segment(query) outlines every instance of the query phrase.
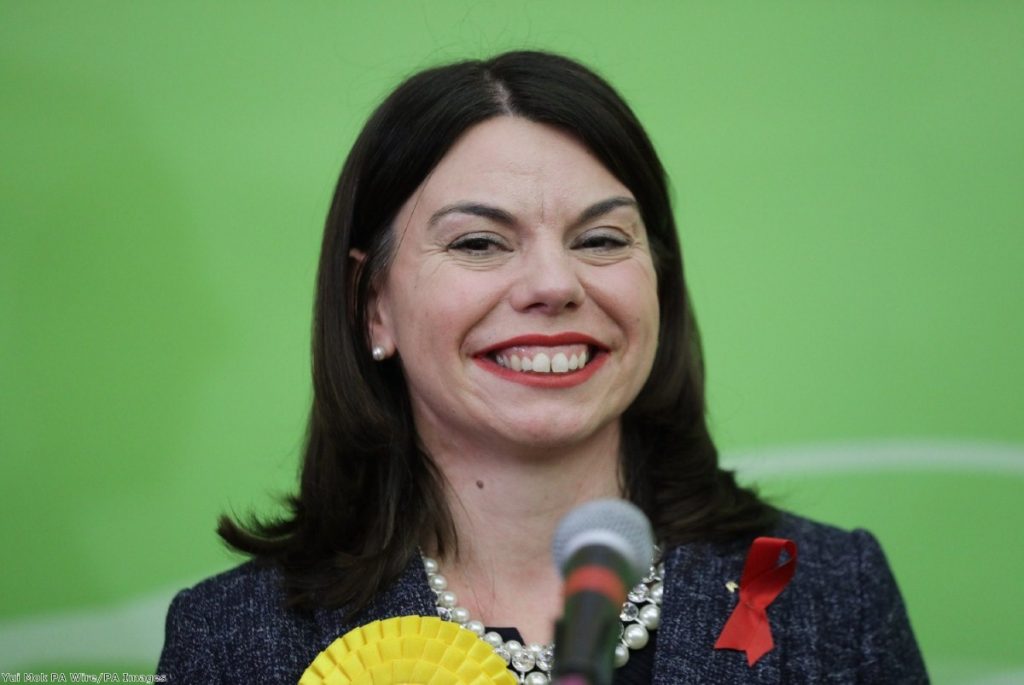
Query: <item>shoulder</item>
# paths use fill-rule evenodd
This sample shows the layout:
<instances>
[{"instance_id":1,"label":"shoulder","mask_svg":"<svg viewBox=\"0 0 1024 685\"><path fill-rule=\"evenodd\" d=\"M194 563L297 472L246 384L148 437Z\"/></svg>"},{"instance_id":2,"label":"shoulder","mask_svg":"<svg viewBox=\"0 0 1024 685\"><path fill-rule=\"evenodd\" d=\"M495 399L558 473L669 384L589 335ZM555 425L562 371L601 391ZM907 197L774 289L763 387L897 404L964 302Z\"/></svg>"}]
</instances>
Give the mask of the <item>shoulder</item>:
<instances>
[{"instance_id":1,"label":"shoulder","mask_svg":"<svg viewBox=\"0 0 1024 685\"><path fill-rule=\"evenodd\" d=\"M899 593L888 563L877 539L869 532L862 529L847 530L784 512L769 536L790 540L795 543L797 555L796 569L792 579L779 598L778 606L813 607L831 622L845 622L862 614L865 606L882 600L899 601ZM753 539L741 541L728 549L737 562L745 558ZM822 603L827 603L828 615L824 614Z\"/></svg>"},{"instance_id":2,"label":"shoulder","mask_svg":"<svg viewBox=\"0 0 1024 685\"><path fill-rule=\"evenodd\" d=\"M255 611L272 612L274 607L283 606L285 598L281 573L276 567L260 565L251 561L208 578L193 586L178 593L172 605L179 604L194 611L215 608L221 613L227 607L243 613Z\"/></svg>"},{"instance_id":3,"label":"shoulder","mask_svg":"<svg viewBox=\"0 0 1024 685\"><path fill-rule=\"evenodd\" d=\"M863 529L846 530L835 526L821 523L783 511L771 535L796 542L798 554L798 569L801 576L812 577L848 576L852 570L871 572L889 568L880 545L874 535Z\"/></svg>"},{"instance_id":4,"label":"shoulder","mask_svg":"<svg viewBox=\"0 0 1024 685\"><path fill-rule=\"evenodd\" d=\"M237 634L253 625L268 626L276 632L290 632L308 619L304 614L287 608L282 575L277 568L248 562L235 568L209 578L188 589L179 592L170 605L168 618L186 622L190 628L204 629L212 638L228 632Z\"/></svg>"},{"instance_id":5,"label":"shoulder","mask_svg":"<svg viewBox=\"0 0 1024 685\"><path fill-rule=\"evenodd\" d=\"M790 601L813 598L802 591L813 589L827 591L852 605L861 594L859 587L862 583L870 584L882 574L888 574L888 564L877 540L872 534L862 529L848 530L815 521L786 512L781 512L776 524L761 535L789 540L796 545L797 561L795 574L783 594ZM673 550L668 555L667 564L688 572L692 577L710 573L718 574L722 583L740 580L746 559L756 535L750 534L736 537L727 542L684 545Z\"/></svg>"},{"instance_id":6,"label":"shoulder","mask_svg":"<svg viewBox=\"0 0 1024 685\"><path fill-rule=\"evenodd\" d=\"M870 532L862 529L847 530L831 525L818 522L787 512L781 512L775 525L762 535L790 540L795 543L798 557L797 570L792 582L833 584L837 582L841 585L859 582L861 570L870 573L888 569L888 564L877 540ZM739 536L728 543L700 546L704 559L714 559L727 572L731 571L738 580L755 535ZM675 552L681 556L693 556L694 552L683 547Z\"/></svg>"},{"instance_id":7,"label":"shoulder","mask_svg":"<svg viewBox=\"0 0 1024 685\"><path fill-rule=\"evenodd\" d=\"M228 571L209 578L175 595L168 611L164 646L158 667L158 673L169 675L169 682L242 682L274 682L295 681L312 658L308 654L317 644L317 625L312 615L287 608L281 573L275 568L249 562Z\"/></svg>"},{"instance_id":8,"label":"shoulder","mask_svg":"<svg viewBox=\"0 0 1024 685\"><path fill-rule=\"evenodd\" d=\"M358 625L382 618L407 614L435 615L434 596L427 584L422 565L417 556L390 586L378 594L365 609L351 615L342 608L319 607L311 612L288 607L284 574L276 567L249 562L205 580L176 594L167 614L165 641L157 672L167 675L170 683L269 683L296 682L315 657L335 639Z\"/></svg>"},{"instance_id":9,"label":"shoulder","mask_svg":"<svg viewBox=\"0 0 1024 685\"><path fill-rule=\"evenodd\" d=\"M846 530L784 512L771 535L795 541L797 548L798 562L791 586L798 591L811 590L826 593L831 599L832 609L842 614L848 612L862 613L866 607L875 607L884 603L904 613L903 603L894 577L880 543L872 533L863 529Z\"/></svg>"},{"instance_id":10,"label":"shoulder","mask_svg":"<svg viewBox=\"0 0 1024 685\"><path fill-rule=\"evenodd\" d=\"M873 534L863 529L848 531L784 513L777 527L777 536L795 540L798 551L797 569L790 587L780 599L780 613L788 604L794 619L814 617L804 623L803 627L818 625L825 629L818 639L849 655L860 679L869 682L919 683L928 681L924 665L897 582L880 544ZM808 631L795 630L797 638L806 638Z\"/></svg>"}]
</instances>

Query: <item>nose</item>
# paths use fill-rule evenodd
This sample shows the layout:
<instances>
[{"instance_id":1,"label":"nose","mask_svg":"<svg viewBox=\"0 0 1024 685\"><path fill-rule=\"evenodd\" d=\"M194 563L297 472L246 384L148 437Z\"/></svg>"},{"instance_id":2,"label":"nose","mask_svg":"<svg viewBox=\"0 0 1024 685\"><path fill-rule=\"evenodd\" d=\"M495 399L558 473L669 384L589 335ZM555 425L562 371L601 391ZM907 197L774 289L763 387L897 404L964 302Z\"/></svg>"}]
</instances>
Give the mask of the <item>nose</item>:
<instances>
[{"instance_id":1,"label":"nose","mask_svg":"<svg viewBox=\"0 0 1024 685\"><path fill-rule=\"evenodd\" d=\"M535 311L552 314L580 307L585 298L585 290L578 272L579 264L562 244L536 244L521 254L519 271L511 296L511 304L518 311Z\"/></svg>"}]
</instances>

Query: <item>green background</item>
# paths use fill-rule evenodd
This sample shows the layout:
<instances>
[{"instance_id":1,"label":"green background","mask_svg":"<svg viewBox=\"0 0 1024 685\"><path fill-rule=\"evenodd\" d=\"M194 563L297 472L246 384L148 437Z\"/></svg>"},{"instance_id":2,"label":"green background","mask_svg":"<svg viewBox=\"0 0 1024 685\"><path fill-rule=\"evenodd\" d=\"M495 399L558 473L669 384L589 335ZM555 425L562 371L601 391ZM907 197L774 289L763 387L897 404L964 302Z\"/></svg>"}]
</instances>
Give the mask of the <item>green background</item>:
<instances>
[{"instance_id":1,"label":"green background","mask_svg":"<svg viewBox=\"0 0 1024 685\"><path fill-rule=\"evenodd\" d=\"M522 47L552 49L584 60L616 84L646 124L672 178L689 279L706 343L712 426L728 463L786 508L844 526L867 526L879 536L896 571L931 672L937 683L1024 682L1021 525L1024 248L1024 2L258 2L3 2L0 9L0 669L152 670L161 644L164 613L172 591L237 563L212 533L219 512L268 511L293 484L310 395L308 334L319 234L337 172L367 113L404 75L435 63Z\"/></svg>"}]
</instances>

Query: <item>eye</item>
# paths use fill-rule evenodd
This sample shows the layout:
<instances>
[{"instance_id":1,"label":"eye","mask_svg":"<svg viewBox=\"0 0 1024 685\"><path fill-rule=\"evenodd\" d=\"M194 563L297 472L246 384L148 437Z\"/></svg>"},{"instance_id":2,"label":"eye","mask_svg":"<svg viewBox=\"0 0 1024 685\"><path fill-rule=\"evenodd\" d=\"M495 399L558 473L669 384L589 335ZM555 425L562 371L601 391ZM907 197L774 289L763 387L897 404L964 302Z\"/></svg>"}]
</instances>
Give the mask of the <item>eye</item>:
<instances>
[{"instance_id":1,"label":"eye","mask_svg":"<svg viewBox=\"0 0 1024 685\"><path fill-rule=\"evenodd\" d=\"M632 240L626 235L617 229L601 228L591 230L582 234L574 241L573 248L601 252L609 252L623 249L632 245Z\"/></svg>"},{"instance_id":2,"label":"eye","mask_svg":"<svg viewBox=\"0 0 1024 685\"><path fill-rule=\"evenodd\" d=\"M448 245L447 250L473 256L485 256L507 251L510 249L505 240L498 235L487 233L476 233L459 237Z\"/></svg>"}]
</instances>

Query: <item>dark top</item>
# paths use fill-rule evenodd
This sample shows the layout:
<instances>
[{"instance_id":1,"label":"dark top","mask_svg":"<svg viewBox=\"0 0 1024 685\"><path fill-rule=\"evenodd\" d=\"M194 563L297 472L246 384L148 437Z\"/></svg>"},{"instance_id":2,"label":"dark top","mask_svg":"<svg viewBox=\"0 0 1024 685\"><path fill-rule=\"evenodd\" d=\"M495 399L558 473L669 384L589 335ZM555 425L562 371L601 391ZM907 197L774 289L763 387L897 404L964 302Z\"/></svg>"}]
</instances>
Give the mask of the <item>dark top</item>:
<instances>
[{"instance_id":1,"label":"dark top","mask_svg":"<svg viewBox=\"0 0 1024 685\"><path fill-rule=\"evenodd\" d=\"M848 532L785 514L770 535L795 540L799 550L798 568L790 584L768 609L775 648L750 668L743 652L714 649L714 644L739 597L728 590L725 583L739 580L751 537L725 545L689 544L668 550L665 557L664 597L653 662L653 685L677 685L685 683L928 683L928 678L898 589L878 542L864 530ZM167 617L166 640L157 670L172 683L296 683L308 664L338 636L374 620L404 615L435 616L434 598L419 558L412 560L400 578L373 600L370 606L350 617L341 609L319 609L309 612L285 610L280 571L247 563L176 595Z\"/></svg>"}]
</instances>

